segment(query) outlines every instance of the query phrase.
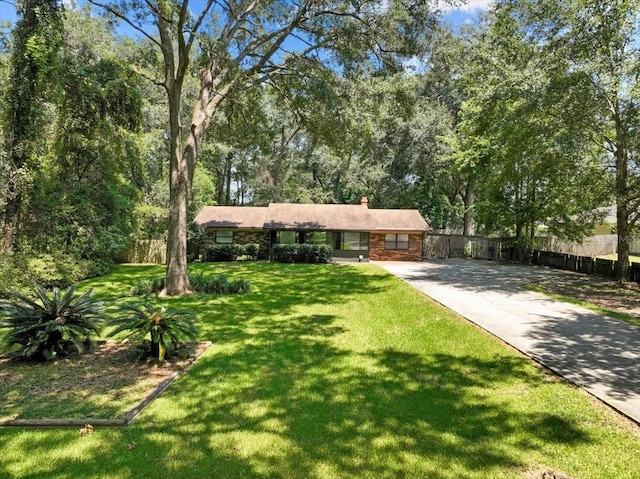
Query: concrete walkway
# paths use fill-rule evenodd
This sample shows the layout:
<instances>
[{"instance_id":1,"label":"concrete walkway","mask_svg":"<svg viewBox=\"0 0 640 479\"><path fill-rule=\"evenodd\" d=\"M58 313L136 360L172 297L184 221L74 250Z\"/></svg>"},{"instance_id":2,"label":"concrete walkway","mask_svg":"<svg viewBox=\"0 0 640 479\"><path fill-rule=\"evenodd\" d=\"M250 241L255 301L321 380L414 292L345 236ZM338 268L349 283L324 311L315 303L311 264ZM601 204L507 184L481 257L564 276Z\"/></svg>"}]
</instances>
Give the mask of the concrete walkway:
<instances>
[{"instance_id":1,"label":"concrete walkway","mask_svg":"<svg viewBox=\"0 0 640 479\"><path fill-rule=\"evenodd\" d=\"M606 317L583 308L551 299L542 294L526 291L519 285L545 279L560 278L568 273L553 269L515 265L506 265L483 261L448 259L426 261L421 263L375 262L380 266L417 288L435 300L491 333L636 421L640 424L640 328Z\"/></svg>"}]
</instances>

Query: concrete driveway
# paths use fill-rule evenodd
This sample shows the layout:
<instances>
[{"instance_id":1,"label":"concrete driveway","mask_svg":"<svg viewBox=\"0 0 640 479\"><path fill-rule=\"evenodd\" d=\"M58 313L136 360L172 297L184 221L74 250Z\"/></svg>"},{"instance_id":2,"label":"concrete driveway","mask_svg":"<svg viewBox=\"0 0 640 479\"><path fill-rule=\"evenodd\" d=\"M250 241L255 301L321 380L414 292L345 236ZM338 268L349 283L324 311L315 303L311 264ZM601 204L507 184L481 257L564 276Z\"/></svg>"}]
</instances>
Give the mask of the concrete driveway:
<instances>
[{"instance_id":1,"label":"concrete driveway","mask_svg":"<svg viewBox=\"0 0 640 479\"><path fill-rule=\"evenodd\" d=\"M498 264L492 262L456 259L426 261L419 263L397 262L375 262L380 266L418 289L435 300L491 333L636 421L640 424L640 328L590 311L580 307L551 299L541 294L524 290L519 285L543 279L559 278L570 273L547 268Z\"/></svg>"}]
</instances>

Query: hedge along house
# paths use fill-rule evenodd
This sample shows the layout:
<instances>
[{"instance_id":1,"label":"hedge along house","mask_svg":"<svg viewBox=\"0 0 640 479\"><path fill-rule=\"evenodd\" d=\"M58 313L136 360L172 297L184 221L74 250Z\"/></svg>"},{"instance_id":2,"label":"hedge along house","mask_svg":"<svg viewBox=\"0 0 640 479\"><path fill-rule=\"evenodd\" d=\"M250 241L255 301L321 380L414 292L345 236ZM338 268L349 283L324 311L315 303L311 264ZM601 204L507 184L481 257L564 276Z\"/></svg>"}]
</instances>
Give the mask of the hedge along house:
<instances>
[{"instance_id":1,"label":"hedge along house","mask_svg":"<svg viewBox=\"0 0 640 479\"><path fill-rule=\"evenodd\" d=\"M301 204L273 203L266 207L222 206L206 206L196 215L195 222L205 228L211 242L219 244L260 244L261 257L268 257L272 244L327 244L333 248L333 256L338 259L360 258L375 260L420 261L423 255L424 236L429 226L417 210L395 209L370 209L366 198L362 198L360 205L330 204Z\"/></svg>"}]
</instances>

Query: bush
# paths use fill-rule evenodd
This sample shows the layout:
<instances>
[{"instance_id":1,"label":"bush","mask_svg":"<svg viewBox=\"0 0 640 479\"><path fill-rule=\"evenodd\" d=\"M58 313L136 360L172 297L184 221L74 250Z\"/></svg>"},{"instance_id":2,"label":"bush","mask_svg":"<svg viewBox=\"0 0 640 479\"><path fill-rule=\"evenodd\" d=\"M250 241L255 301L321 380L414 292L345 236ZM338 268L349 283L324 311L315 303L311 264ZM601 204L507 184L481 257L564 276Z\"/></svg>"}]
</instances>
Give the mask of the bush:
<instances>
[{"instance_id":1,"label":"bush","mask_svg":"<svg viewBox=\"0 0 640 479\"><path fill-rule=\"evenodd\" d=\"M328 245L317 245L317 246L314 252L314 263L326 263L330 262L333 255L333 248Z\"/></svg>"},{"instance_id":2,"label":"bush","mask_svg":"<svg viewBox=\"0 0 640 479\"><path fill-rule=\"evenodd\" d=\"M245 254L245 255L249 257L250 259L255 260L258 258L260 250L260 245L258 244L248 244L244 246Z\"/></svg>"},{"instance_id":3,"label":"bush","mask_svg":"<svg viewBox=\"0 0 640 479\"><path fill-rule=\"evenodd\" d=\"M15 264L11 255L0 255L0 291L3 291L19 289L22 285L21 270Z\"/></svg>"},{"instance_id":4,"label":"bush","mask_svg":"<svg viewBox=\"0 0 640 479\"><path fill-rule=\"evenodd\" d=\"M206 276L202 274L189 276L189 281L193 290L199 292L213 294L221 294L226 292L225 284L227 284L227 280L226 276L222 275Z\"/></svg>"},{"instance_id":5,"label":"bush","mask_svg":"<svg viewBox=\"0 0 640 479\"><path fill-rule=\"evenodd\" d=\"M297 262L298 255L297 250L297 245L281 245L277 244L272 246L272 257L273 261L277 262L286 263L292 263Z\"/></svg>"},{"instance_id":6,"label":"bush","mask_svg":"<svg viewBox=\"0 0 640 479\"><path fill-rule=\"evenodd\" d=\"M73 352L83 352L86 346L91 344L90 339L91 334L99 334L102 320L99 316L103 307L102 303L93 299L91 289L74 298L75 288L70 286L65 293L54 287L51 298L41 285L35 285L35 300L17 292L4 293L5 298L0 300L0 328L8 329L8 333L2 338L1 349L6 352L15 348L17 353L26 358L52 360L60 356Z\"/></svg>"},{"instance_id":7,"label":"bush","mask_svg":"<svg viewBox=\"0 0 640 479\"><path fill-rule=\"evenodd\" d=\"M327 245L321 245L301 244L299 245L273 245L272 255L273 261L287 263L327 263L330 261L333 251L331 247Z\"/></svg>"},{"instance_id":8,"label":"bush","mask_svg":"<svg viewBox=\"0 0 640 479\"><path fill-rule=\"evenodd\" d=\"M165 278L157 278L152 280L150 279L141 279L133 286L129 292L129 296L138 296L151 294L158 293L164 288Z\"/></svg>"},{"instance_id":9,"label":"bush","mask_svg":"<svg viewBox=\"0 0 640 479\"><path fill-rule=\"evenodd\" d=\"M87 262L86 276L82 279L94 278L95 277L104 276L108 274L112 271L114 266L114 262L110 260L102 259L95 259Z\"/></svg>"},{"instance_id":10,"label":"bush","mask_svg":"<svg viewBox=\"0 0 640 479\"><path fill-rule=\"evenodd\" d=\"M226 289L225 294L245 294L251 292L251 286L250 282L244 279L241 279L230 282L226 284Z\"/></svg>"},{"instance_id":11,"label":"bush","mask_svg":"<svg viewBox=\"0 0 640 479\"><path fill-rule=\"evenodd\" d=\"M0 290L23 290L37 283L47 290L54 287L66 288L85 279L104 275L110 272L114 263L105 259L78 259L69 254L59 252L53 253L35 252L29 248L15 254L3 256L0 260Z\"/></svg>"},{"instance_id":12,"label":"bush","mask_svg":"<svg viewBox=\"0 0 640 479\"><path fill-rule=\"evenodd\" d=\"M243 294L251 291L251 286L249 282L244 279L229 281L225 275L212 275L208 276L201 273L196 275L189 275L189 281L193 290L197 292L209 294ZM157 278L153 280L147 279L139 280L137 284L130 289L129 296L138 296L159 293L164 287L164 278Z\"/></svg>"},{"instance_id":13,"label":"bush","mask_svg":"<svg viewBox=\"0 0 640 479\"><path fill-rule=\"evenodd\" d=\"M87 261L78 261L70 255L62 254L39 253L32 255L23 255L16 257L16 263L23 266L29 284L38 284L46 288L65 288L87 277L89 266Z\"/></svg>"},{"instance_id":14,"label":"bush","mask_svg":"<svg viewBox=\"0 0 640 479\"><path fill-rule=\"evenodd\" d=\"M245 249L243 245L231 244L213 244L208 247L206 253L206 261L212 262L225 261L235 261L240 256L245 255Z\"/></svg>"},{"instance_id":15,"label":"bush","mask_svg":"<svg viewBox=\"0 0 640 479\"><path fill-rule=\"evenodd\" d=\"M114 327L109 336L113 337L121 333L126 333L124 336L143 348L144 355L148 355L162 361L167 357L167 353L171 354L175 351L185 350L188 342L196 341L198 337L198 331L194 324L194 318L190 311L170 311L165 307L158 309L149 303L145 303L141 306L125 308L123 316L111 321L110 325Z\"/></svg>"}]
</instances>

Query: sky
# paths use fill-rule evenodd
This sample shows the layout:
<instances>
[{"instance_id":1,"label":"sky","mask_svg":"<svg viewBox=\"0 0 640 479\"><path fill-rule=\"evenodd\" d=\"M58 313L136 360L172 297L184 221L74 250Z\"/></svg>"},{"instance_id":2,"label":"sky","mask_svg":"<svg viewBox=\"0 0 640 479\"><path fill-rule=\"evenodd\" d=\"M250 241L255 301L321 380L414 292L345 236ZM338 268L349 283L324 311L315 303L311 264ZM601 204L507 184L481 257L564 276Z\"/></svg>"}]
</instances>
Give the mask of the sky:
<instances>
[{"instance_id":1,"label":"sky","mask_svg":"<svg viewBox=\"0 0 640 479\"><path fill-rule=\"evenodd\" d=\"M454 25L458 25L473 22L477 15L486 9L492 2L492 0L467 0L465 5L454 7L443 7L446 12L445 21ZM0 22L8 21L15 22L15 9L13 5L13 0L0 0Z\"/></svg>"},{"instance_id":2,"label":"sky","mask_svg":"<svg viewBox=\"0 0 640 479\"><path fill-rule=\"evenodd\" d=\"M473 22L479 14L486 10L493 2L493 0L467 0L467 4L456 7L444 8L446 14L444 18L445 21L454 25L457 26Z\"/></svg>"}]
</instances>

